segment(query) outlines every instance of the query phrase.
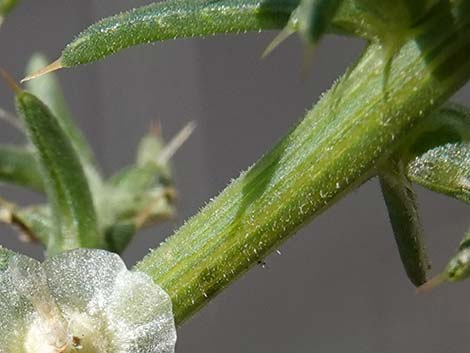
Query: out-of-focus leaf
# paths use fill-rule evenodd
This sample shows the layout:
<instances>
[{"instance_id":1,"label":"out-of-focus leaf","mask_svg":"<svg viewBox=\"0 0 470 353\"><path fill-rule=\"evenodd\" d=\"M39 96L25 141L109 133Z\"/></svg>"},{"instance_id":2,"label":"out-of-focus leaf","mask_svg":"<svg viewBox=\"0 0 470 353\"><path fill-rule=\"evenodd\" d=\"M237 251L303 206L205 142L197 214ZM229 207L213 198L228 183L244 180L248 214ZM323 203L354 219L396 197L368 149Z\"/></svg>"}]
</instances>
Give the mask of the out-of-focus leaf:
<instances>
[{"instance_id":1,"label":"out-of-focus leaf","mask_svg":"<svg viewBox=\"0 0 470 353\"><path fill-rule=\"evenodd\" d=\"M116 223L107 228L105 233L105 237L107 245L109 250L118 254L123 252L136 233L137 229L136 225L134 221L129 220Z\"/></svg>"},{"instance_id":2,"label":"out-of-focus leaf","mask_svg":"<svg viewBox=\"0 0 470 353\"><path fill-rule=\"evenodd\" d=\"M29 138L37 150L38 159L51 208L56 227L54 236L50 236L48 240L48 253L53 254L65 250L80 247L87 247L98 248L103 246L104 240L98 230L97 222L94 205L87 181L79 158L67 135L63 130L58 121L44 103L30 93L17 89L16 94L16 103L19 116L24 120Z\"/></svg>"},{"instance_id":3,"label":"out-of-focus leaf","mask_svg":"<svg viewBox=\"0 0 470 353\"><path fill-rule=\"evenodd\" d=\"M462 105L449 104L430 116L417 130L411 143L408 147L409 153L406 171L408 178L414 182L432 190L461 200L470 203L470 110Z\"/></svg>"},{"instance_id":4,"label":"out-of-focus leaf","mask_svg":"<svg viewBox=\"0 0 470 353\"><path fill-rule=\"evenodd\" d=\"M26 229L19 229L27 232L26 236L42 242L44 244L48 244L49 238L54 231L54 223L49 206L44 205L32 206L20 208L14 211L14 216L17 222L21 223Z\"/></svg>"},{"instance_id":5,"label":"out-of-focus leaf","mask_svg":"<svg viewBox=\"0 0 470 353\"><path fill-rule=\"evenodd\" d=\"M294 12L293 14L298 22L298 31L302 38L311 46L315 46L323 35L325 34L331 25L331 22L343 0L302 0L298 8Z\"/></svg>"}]
</instances>

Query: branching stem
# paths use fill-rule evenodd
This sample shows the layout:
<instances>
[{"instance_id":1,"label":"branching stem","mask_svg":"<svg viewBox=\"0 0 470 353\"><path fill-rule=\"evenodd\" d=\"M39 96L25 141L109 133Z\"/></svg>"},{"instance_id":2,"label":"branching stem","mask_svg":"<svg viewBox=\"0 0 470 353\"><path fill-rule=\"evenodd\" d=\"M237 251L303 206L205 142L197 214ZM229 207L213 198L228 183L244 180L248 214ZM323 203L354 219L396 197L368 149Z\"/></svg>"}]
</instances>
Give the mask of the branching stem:
<instances>
[{"instance_id":1,"label":"branching stem","mask_svg":"<svg viewBox=\"0 0 470 353\"><path fill-rule=\"evenodd\" d=\"M466 82L470 74L470 63L468 56L470 45L468 23L456 28L438 22L442 20L439 15L415 37L407 41L393 61L388 78L386 93L383 88L383 48L379 45L370 45L353 69L336 84L292 131L270 152L244 173L162 245L142 260L136 268L148 274L172 296L176 321L180 324L199 309L220 291L266 256L304 224L333 204L348 192L376 174L376 166L385 160L415 124L438 107Z\"/></svg>"}]
</instances>

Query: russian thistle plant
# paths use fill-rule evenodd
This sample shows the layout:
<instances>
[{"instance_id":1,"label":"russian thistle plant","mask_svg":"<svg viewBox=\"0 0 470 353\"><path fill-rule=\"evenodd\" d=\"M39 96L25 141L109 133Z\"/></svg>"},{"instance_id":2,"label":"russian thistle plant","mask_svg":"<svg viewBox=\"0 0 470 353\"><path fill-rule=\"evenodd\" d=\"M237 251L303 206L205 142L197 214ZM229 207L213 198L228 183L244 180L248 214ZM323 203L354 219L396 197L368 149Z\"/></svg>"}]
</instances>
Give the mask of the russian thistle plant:
<instances>
[{"instance_id":1,"label":"russian thistle plant","mask_svg":"<svg viewBox=\"0 0 470 353\"><path fill-rule=\"evenodd\" d=\"M9 79L16 98L18 119L30 142L24 147L5 147L0 160L3 180L45 192L48 204L23 208L5 200L2 220L17 226L29 237L44 243L49 258L42 266L48 268L53 264L83 263L83 276L99 277L96 269L87 267L82 254L109 254L100 250L73 250L79 248L100 249L120 253L139 228L173 213L171 179L167 163L174 144L164 145L158 134L149 135L142 142L135 165L106 180L101 176L90 149L68 115L51 71L93 62L135 45L175 38L278 29L280 33L266 50L268 54L292 33L299 33L308 51L313 51L325 33L335 33L363 38L368 44L362 55L291 131L275 147L231 184L202 210L135 266L133 273L171 301L172 308L166 305L165 320L170 316L178 326L247 270L259 262L300 227L369 179L379 177L403 265L411 282L423 290L443 281L458 281L470 276L469 239L465 236L456 254L442 274L428 282L429 263L425 250L417 203L413 188L417 184L468 203L470 199L470 111L447 101L469 78L470 21L468 0L376 0L248 0L184 1L178 0L152 4L105 19L89 27L65 47L60 57L51 64L27 73L28 93ZM160 312L151 310L148 319L135 325L144 338L136 334L118 345L108 329L118 324L121 314L110 309L115 303L105 295L96 300L101 304L84 304L76 310L75 300L89 303L78 290L65 298L55 294L71 279L68 273L50 275L51 270L33 270L31 280L13 280L24 276L18 256L4 250L2 278L7 288L23 300L5 299L10 309L28 306L29 310L14 310L0 322L7 332L15 332L11 339L18 351L84 351L163 352L173 349L173 325L162 335L153 324ZM119 277L113 275L106 289L117 296L134 282L130 279L121 288ZM140 311L140 291L124 298L135 313ZM11 353L11 345L4 344L0 349ZM115 256L102 255L108 261L117 261ZM98 331L87 329L88 325L101 327ZM33 288L50 288L43 293ZM191 125L176 140L187 134ZM25 289L14 282L27 284Z\"/></svg>"}]
</instances>

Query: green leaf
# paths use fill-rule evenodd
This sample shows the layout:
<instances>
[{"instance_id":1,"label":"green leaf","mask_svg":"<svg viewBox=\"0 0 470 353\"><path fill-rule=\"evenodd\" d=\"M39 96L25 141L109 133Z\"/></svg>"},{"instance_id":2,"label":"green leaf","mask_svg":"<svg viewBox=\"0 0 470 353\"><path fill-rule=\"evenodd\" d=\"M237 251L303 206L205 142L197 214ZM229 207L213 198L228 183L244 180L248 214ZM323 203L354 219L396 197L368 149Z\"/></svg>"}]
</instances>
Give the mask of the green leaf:
<instances>
[{"instance_id":1,"label":"green leaf","mask_svg":"<svg viewBox=\"0 0 470 353\"><path fill-rule=\"evenodd\" d=\"M164 141L159 132L152 131L141 139L138 147L135 165L123 169L109 179L109 184L123 191L129 192L138 195L153 187L160 185L169 185L171 182L171 172L168 161L163 161L163 163L159 163L159 158L166 150Z\"/></svg>"},{"instance_id":2,"label":"green leaf","mask_svg":"<svg viewBox=\"0 0 470 353\"><path fill-rule=\"evenodd\" d=\"M130 193L138 195L148 190L152 187L159 184L159 180L160 168L154 163L148 163L142 166L131 166L124 169L112 177L109 181L110 185L124 192Z\"/></svg>"},{"instance_id":3,"label":"green leaf","mask_svg":"<svg viewBox=\"0 0 470 353\"><path fill-rule=\"evenodd\" d=\"M174 192L170 185L168 180L157 165L148 162L146 165L141 167L135 166L126 169L114 178L108 186L108 190L104 199L108 206L108 211L110 219L106 223L109 225L119 221L124 221L137 218L145 213L149 214L145 217L149 221L153 219L159 220L168 218L174 216L173 200L174 202ZM136 228L141 228L142 224Z\"/></svg>"},{"instance_id":4,"label":"green leaf","mask_svg":"<svg viewBox=\"0 0 470 353\"><path fill-rule=\"evenodd\" d=\"M420 156L411 162L408 166L407 174L414 182L434 191L459 199L470 204L470 145L466 144L450 144L438 147Z\"/></svg>"},{"instance_id":5,"label":"green leaf","mask_svg":"<svg viewBox=\"0 0 470 353\"><path fill-rule=\"evenodd\" d=\"M41 174L35 158L32 151L26 148L11 146L0 146L0 181L26 187L40 192L44 191L44 187Z\"/></svg>"},{"instance_id":6,"label":"green leaf","mask_svg":"<svg viewBox=\"0 0 470 353\"><path fill-rule=\"evenodd\" d=\"M145 225L153 224L172 217L175 212L173 205L174 201L174 192L171 186L171 173L167 157L168 148L172 148L172 143L165 145L161 135L157 130L153 130L142 138L138 148L136 162L133 166L125 168L108 180L105 187L106 191L102 199L104 210L102 214L105 236L108 248L112 251L119 253L123 251L137 231ZM171 141L177 140L181 134ZM163 156L165 160L159 160Z\"/></svg>"},{"instance_id":7,"label":"green leaf","mask_svg":"<svg viewBox=\"0 0 470 353\"><path fill-rule=\"evenodd\" d=\"M455 104L447 104L424 120L411 134L408 140L400 150L402 162L406 164L405 171L410 180L431 190L470 203L470 110L464 106ZM428 290L445 281L455 282L467 279L470 275L470 232L467 232L459 247L458 251L448 264L442 273L432 279L421 287L421 290ZM402 226L410 223L405 219L401 221Z\"/></svg>"},{"instance_id":8,"label":"green leaf","mask_svg":"<svg viewBox=\"0 0 470 353\"><path fill-rule=\"evenodd\" d=\"M55 233L49 237L47 246L49 255L73 248L84 247L98 248L102 246L104 241L98 231L97 221L93 201L85 175L80 160L67 136L61 127L58 121L47 107L35 96L25 91L16 90L16 103L19 116L23 119L30 139L37 151L38 161L43 177L55 224Z\"/></svg>"},{"instance_id":9,"label":"green leaf","mask_svg":"<svg viewBox=\"0 0 470 353\"><path fill-rule=\"evenodd\" d=\"M139 166L143 166L149 163L156 163L158 156L161 154L165 147L165 144L163 139L159 128L154 128L142 138L139 144L137 152L136 164Z\"/></svg>"},{"instance_id":10,"label":"green leaf","mask_svg":"<svg viewBox=\"0 0 470 353\"><path fill-rule=\"evenodd\" d=\"M430 267L427 257L424 242L423 228L419 219L418 208L415 195L411 183L404 173L403 169L403 164L396 160L390 160L385 168L382 168L380 174L380 182L394 234L401 260L409 279L415 286L419 286L426 282L426 275L427 271Z\"/></svg>"},{"instance_id":11,"label":"green leaf","mask_svg":"<svg viewBox=\"0 0 470 353\"><path fill-rule=\"evenodd\" d=\"M104 19L92 25L86 29L65 47L60 58L48 66L25 78L29 80L51 71L66 67L71 67L99 60L132 46L171 39L196 37L227 33L243 33L249 31L256 31L281 28L285 26L291 13L298 4L299 0L170 0L164 2L160 2L134 9Z\"/></svg>"},{"instance_id":12,"label":"green leaf","mask_svg":"<svg viewBox=\"0 0 470 353\"><path fill-rule=\"evenodd\" d=\"M112 225L106 229L105 234L106 242L110 251L114 252L119 254L123 252L136 233L137 227L134 221L128 220L130 221L125 221L116 223Z\"/></svg>"},{"instance_id":13,"label":"green leaf","mask_svg":"<svg viewBox=\"0 0 470 353\"><path fill-rule=\"evenodd\" d=\"M412 143L407 147L408 151L406 173L410 180L429 189L461 200L470 204L470 110L462 105L449 104L430 116L424 123L418 127L412 139Z\"/></svg>"},{"instance_id":14,"label":"green leaf","mask_svg":"<svg viewBox=\"0 0 470 353\"><path fill-rule=\"evenodd\" d=\"M331 22L343 0L302 0L299 6L295 11L295 16L298 23L298 30L302 38L304 38L306 42L312 46L315 46L320 39L327 31L331 26Z\"/></svg>"}]
</instances>

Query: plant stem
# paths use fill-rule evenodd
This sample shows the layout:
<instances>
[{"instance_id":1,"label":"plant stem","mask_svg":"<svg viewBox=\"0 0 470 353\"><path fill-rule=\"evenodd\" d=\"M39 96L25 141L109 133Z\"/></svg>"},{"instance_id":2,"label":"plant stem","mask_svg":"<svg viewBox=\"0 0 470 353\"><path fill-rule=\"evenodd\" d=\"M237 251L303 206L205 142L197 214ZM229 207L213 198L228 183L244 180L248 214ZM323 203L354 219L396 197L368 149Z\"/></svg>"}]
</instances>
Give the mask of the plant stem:
<instances>
[{"instance_id":1,"label":"plant stem","mask_svg":"<svg viewBox=\"0 0 470 353\"><path fill-rule=\"evenodd\" d=\"M230 185L198 214L191 219L164 243L136 265L137 269L150 275L172 297L176 322L180 324L199 309L213 297L283 242L301 226L332 205L349 191L376 174L376 165L383 162L414 126L435 109L468 80L470 73L470 63L468 56L470 45L468 25L457 28L439 15L412 40L407 41L393 61L384 88L384 48L379 45L370 45L356 65L329 91L307 115L276 147Z\"/></svg>"}]
</instances>

